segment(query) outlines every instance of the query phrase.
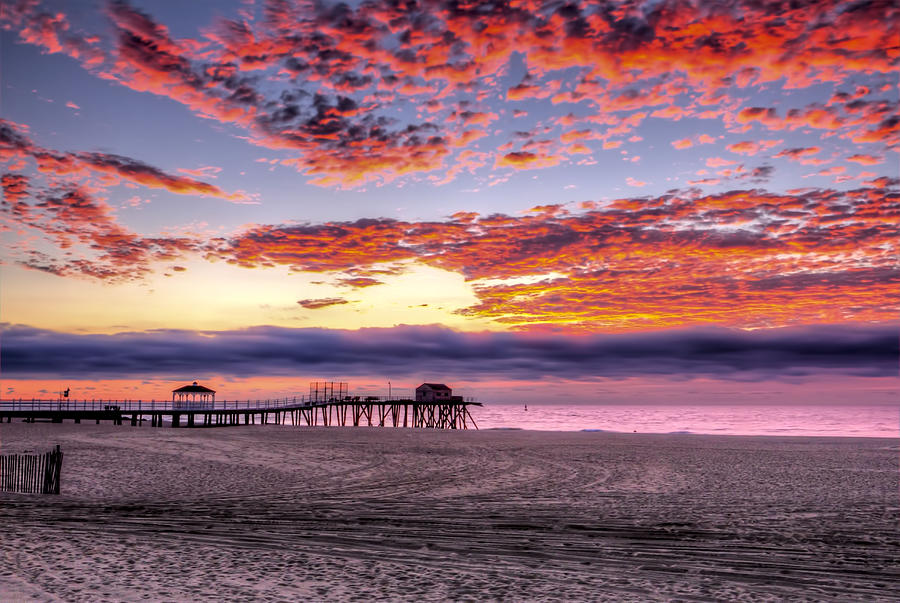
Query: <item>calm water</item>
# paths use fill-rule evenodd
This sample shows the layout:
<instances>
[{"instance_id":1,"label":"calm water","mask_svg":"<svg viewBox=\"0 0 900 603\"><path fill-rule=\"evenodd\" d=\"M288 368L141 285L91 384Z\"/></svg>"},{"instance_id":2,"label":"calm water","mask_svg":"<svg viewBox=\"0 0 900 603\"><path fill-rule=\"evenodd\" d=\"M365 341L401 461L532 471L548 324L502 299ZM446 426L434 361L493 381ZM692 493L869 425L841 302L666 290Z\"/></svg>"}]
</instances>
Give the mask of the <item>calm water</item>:
<instances>
[{"instance_id":1,"label":"calm water","mask_svg":"<svg viewBox=\"0 0 900 603\"><path fill-rule=\"evenodd\" d=\"M596 430L622 432L661 433L685 432L703 434L744 435L783 435L869 437L900 437L900 408L887 406L848 407L836 406L652 406L640 407L620 405L557 405L529 406L527 411L520 405L487 404L483 407L469 407L480 429L520 429L562 431Z\"/></svg>"}]
</instances>

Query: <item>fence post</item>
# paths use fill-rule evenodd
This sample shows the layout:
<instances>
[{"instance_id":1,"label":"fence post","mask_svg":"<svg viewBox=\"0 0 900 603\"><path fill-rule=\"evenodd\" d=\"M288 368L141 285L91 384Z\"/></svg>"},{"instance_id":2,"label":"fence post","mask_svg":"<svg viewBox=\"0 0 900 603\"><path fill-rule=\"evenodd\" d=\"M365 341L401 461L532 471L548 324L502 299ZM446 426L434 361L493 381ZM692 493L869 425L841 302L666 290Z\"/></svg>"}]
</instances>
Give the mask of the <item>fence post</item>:
<instances>
[{"instance_id":1,"label":"fence post","mask_svg":"<svg viewBox=\"0 0 900 603\"><path fill-rule=\"evenodd\" d=\"M0 491L27 493L59 494L62 456L58 443L55 450L42 454L24 454L0 455Z\"/></svg>"}]
</instances>

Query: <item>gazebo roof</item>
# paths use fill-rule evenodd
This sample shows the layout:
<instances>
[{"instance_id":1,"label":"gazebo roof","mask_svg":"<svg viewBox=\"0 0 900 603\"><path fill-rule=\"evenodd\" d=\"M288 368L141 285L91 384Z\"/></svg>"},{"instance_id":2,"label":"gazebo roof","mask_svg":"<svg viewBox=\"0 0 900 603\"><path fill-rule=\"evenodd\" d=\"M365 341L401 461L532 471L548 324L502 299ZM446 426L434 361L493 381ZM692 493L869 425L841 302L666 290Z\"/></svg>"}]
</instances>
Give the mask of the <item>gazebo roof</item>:
<instances>
[{"instance_id":1,"label":"gazebo roof","mask_svg":"<svg viewBox=\"0 0 900 603\"><path fill-rule=\"evenodd\" d=\"M193 384L189 385L183 386L174 390L173 389L173 393L215 393L215 390L197 384L197 382L193 382Z\"/></svg>"}]
</instances>

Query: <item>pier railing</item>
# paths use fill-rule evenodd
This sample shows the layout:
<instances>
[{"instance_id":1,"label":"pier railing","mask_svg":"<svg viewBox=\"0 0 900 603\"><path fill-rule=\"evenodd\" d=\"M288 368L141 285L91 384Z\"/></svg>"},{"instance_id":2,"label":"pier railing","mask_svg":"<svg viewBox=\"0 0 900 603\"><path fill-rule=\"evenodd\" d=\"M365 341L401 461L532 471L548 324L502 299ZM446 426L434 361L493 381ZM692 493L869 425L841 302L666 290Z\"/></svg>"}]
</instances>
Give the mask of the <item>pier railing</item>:
<instances>
[{"instance_id":1,"label":"pier railing","mask_svg":"<svg viewBox=\"0 0 900 603\"><path fill-rule=\"evenodd\" d=\"M201 410L237 410L252 411L275 410L289 407L308 406L323 403L309 400L302 396L297 397L261 400L206 401L138 400L123 399L59 400L34 399L0 400L0 411L99 411L144 412L151 413L156 411Z\"/></svg>"}]
</instances>

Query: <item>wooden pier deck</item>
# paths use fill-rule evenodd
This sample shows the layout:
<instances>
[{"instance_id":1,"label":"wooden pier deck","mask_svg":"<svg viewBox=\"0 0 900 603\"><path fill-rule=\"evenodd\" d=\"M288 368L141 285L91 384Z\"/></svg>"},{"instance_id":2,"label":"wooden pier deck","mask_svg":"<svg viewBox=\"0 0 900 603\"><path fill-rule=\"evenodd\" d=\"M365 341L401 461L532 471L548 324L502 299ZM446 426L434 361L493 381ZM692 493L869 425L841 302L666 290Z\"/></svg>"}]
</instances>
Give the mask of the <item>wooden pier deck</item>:
<instances>
[{"instance_id":1,"label":"wooden pier deck","mask_svg":"<svg viewBox=\"0 0 900 603\"><path fill-rule=\"evenodd\" d=\"M445 429L477 429L477 425L469 412L468 406L482 406L471 399L425 402L408 399L384 399L375 397L320 400L297 397L273 400L186 402L127 400L0 400L0 422L11 422L14 417L28 422L43 421L57 422L108 421L118 425L140 426L147 422L154 427L208 427L265 424L319 426L367 426Z\"/></svg>"}]
</instances>

